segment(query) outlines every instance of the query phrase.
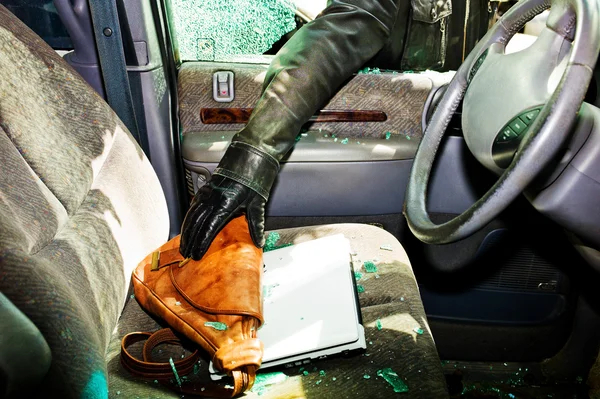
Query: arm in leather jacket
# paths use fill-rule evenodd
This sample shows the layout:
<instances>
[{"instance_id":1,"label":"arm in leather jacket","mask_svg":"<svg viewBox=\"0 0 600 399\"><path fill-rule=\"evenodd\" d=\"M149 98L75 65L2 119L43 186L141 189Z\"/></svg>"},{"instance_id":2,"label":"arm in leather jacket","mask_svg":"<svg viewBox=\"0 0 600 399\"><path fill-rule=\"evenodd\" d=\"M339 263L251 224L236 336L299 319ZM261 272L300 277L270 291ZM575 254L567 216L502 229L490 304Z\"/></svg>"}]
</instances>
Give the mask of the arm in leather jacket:
<instances>
[{"instance_id":1,"label":"arm in leather jacket","mask_svg":"<svg viewBox=\"0 0 600 399\"><path fill-rule=\"evenodd\" d=\"M325 105L342 83L376 55L387 43L398 16L398 8L402 0L333 0L316 19L299 29L278 53L270 65L263 87L263 92L247 125L233 137L232 142L218 166L211 181L199 190L184 221L182 229L181 251L184 256L199 259L208 248L214 237L232 218L246 212L253 241L259 247L264 246L264 209L270 191L279 169L279 162L292 147L301 128L315 112Z\"/></svg>"}]
</instances>

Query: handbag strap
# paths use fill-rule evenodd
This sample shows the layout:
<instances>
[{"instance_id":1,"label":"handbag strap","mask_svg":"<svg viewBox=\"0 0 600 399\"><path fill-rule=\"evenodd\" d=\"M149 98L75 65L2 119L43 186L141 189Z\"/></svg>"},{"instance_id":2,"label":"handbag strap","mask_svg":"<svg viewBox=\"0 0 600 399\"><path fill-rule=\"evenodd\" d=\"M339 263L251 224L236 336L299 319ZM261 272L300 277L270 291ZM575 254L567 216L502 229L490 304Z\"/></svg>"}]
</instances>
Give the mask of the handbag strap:
<instances>
[{"instance_id":1,"label":"handbag strap","mask_svg":"<svg viewBox=\"0 0 600 399\"><path fill-rule=\"evenodd\" d=\"M182 345L182 341L168 327L152 333L148 332L138 332L130 333L124 336L121 343L121 362L125 369L134 374L144 378L157 380L162 384L181 393L188 395L217 397L222 398L232 398L246 391L253 383L256 369L252 367L245 367L240 370L234 370L230 373L234 380L234 386L231 388L212 383L204 384L187 384L179 386L168 383L174 376L174 368L180 376L191 373L200 356L198 348L192 354L182 359L173 362L173 366L170 362L152 362L151 353L155 347L162 344ZM142 352L143 360L137 359L128 351L128 346L146 339Z\"/></svg>"}]
</instances>

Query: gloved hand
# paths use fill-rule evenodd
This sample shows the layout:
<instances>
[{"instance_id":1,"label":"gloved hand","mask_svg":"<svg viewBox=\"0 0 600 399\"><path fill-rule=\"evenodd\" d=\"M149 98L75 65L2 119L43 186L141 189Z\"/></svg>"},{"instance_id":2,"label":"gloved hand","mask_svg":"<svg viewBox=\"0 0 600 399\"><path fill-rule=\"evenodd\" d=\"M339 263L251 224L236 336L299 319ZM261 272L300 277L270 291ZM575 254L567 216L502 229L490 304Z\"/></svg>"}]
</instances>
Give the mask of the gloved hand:
<instances>
[{"instance_id":1,"label":"gloved hand","mask_svg":"<svg viewBox=\"0 0 600 399\"><path fill-rule=\"evenodd\" d=\"M199 189L194 198L182 225L180 251L183 256L199 260L209 248L214 238L229 221L245 212L248 223L252 240L257 247L264 247L264 211L270 190L279 170L279 163L272 156L249 144L241 142L232 142L209 182Z\"/></svg>"},{"instance_id":2,"label":"gloved hand","mask_svg":"<svg viewBox=\"0 0 600 399\"><path fill-rule=\"evenodd\" d=\"M215 174L209 182L199 189L183 222L180 249L181 254L186 257L191 257L196 260L200 259L208 249L215 236L232 219L246 213L251 236L254 243L257 247L263 247L265 242L264 235L264 212L266 200L253 190L229 178Z\"/></svg>"}]
</instances>

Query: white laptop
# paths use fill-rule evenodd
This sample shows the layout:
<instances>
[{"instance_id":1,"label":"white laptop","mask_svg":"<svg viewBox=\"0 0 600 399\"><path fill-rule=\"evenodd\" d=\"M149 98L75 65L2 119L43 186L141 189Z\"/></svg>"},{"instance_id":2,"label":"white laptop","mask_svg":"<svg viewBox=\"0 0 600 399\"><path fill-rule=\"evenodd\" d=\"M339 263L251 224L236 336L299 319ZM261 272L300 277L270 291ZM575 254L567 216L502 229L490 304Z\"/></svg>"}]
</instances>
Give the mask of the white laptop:
<instances>
[{"instance_id":1,"label":"white laptop","mask_svg":"<svg viewBox=\"0 0 600 399\"><path fill-rule=\"evenodd\" d=\"M263 307L265 323L257 333L264 345L264 354L261 369L277 366L293 367L309 363L313 360L366 348L364 333L351 261L351 251L349 241L341 234L314 240L264 253L263 296ZM218 379L219 375L213 375L214 379ZM211 372L215 373L211 363Z\"/></svg>"}]
</instances>

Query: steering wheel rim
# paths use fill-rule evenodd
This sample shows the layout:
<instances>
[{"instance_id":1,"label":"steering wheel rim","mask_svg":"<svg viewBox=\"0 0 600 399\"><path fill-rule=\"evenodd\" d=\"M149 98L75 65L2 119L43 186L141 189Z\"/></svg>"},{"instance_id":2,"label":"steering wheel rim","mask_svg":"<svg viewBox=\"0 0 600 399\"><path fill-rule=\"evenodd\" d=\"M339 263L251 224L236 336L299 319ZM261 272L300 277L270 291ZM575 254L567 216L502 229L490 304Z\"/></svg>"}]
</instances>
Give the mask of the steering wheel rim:
<instances>
[{"instance_id":1,"label":"steering wheel rim","mask_svg":"<svg viewBox=\"0 0 600 399\"><path fill-rule=\"evenodd\" d=\"M592 77L594 68L600 49L600 32L598 19L600 7L597 0L527 0L518 3L509 10L479 42L458 70L436 109L419 145L410 174L404 207L404 212L410 229L417 238L428 244L447 244L466 238L482 228L491 221L522 193L542 170L556 155L568 138ZM551 6L554 12L548 20L548 27L564 37L575 37L566 68L557 87L522 141L512 162L486 194L460 215L445 223L437 225L432 222L426 208L427 188L436 153L451 118L465 94L468 84L468 76L475 63L483 53L495 44L505 45L527 22Z\"/></svg>"}]
</instances>

